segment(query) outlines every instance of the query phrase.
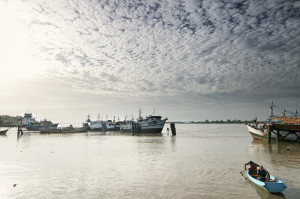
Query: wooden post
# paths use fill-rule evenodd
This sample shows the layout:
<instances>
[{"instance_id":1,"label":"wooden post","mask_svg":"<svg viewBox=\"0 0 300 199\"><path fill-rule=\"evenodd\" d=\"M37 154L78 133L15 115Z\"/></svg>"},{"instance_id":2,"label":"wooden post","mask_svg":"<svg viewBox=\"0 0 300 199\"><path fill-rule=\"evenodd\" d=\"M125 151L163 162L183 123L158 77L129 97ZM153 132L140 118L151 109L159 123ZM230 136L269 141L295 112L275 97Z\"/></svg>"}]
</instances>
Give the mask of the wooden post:
<instances>
[{"instance_id":1,"label":"wooden post","mask_svg":"<svg viewBox=\"0 0 300 199\"><path fill-rule=\"evenodd\" d=\"M104 121L102 124L102 131L105 132L107 131L106 123Z\"/></svg>"},{"instance_id":2,"label":"wooden post","mask_svg":"<svg viewBox=\"0 0 300 199\"><path fill-rule=\"evenodd\" d=\"M132 135L134 135L140 133L141 133L141 131L139 123L132 123Z\"/></svg>"},{"instance_id":3,"label":"wooden post","mask_svg":"<svg viewBox=\"0 0 300 199\"><path fill-rule=\"evenodd\" d=\"M278 143L280 140L280 132L281 131L277 130L276 142Z\"/></svg>"},{"instance_id":4,"label":"wooden post","mask_svg":"<svg viewBox=\"0 0 300 199\"><path fill-rule=\"evenodd\" d=\"M133 136L135 133L135 128L134 130L135 126L133 121L131 124L131 131Z\"/></svg>"},{"instance_id":5,"label":"wooden post","mask_svg":"<svg viewBox=\"0 0 300 199\"><path fill-rule=\"evenodd\" d=\"M22 137L23 133L22 129L19 125L17 131L17 135L19 138L20 134Z\"/></svg>"},{"instance_id":6,"label":"wooden post","mask_svg":"<svg viewBox=\"0 0 300 199\"><path fill-rule=\"evenodd\" d=\"M271 144L271 127L272 126L268 125L268 144Z\"/></svg>"},{"instance_id":7,"label":"wooden post","mask_svg":"<svg viewBox=\"0 0 300 199\"><path fill-rule=\"evenodd\" d=\"M172 135L176 135L176 132L175 123L171 123L170 126L172 134Z\"/></svg>"},{"instance_id":8,"label":"wooden post","mask_svg":"<svg viewBox=\"0 0 300 199\"><path fill-rule=\"evenodd\" d=\"M133 121L132 126L132 135L136 135L138 132L138 123L134 123Z\"/></svg>"}]
</instances>

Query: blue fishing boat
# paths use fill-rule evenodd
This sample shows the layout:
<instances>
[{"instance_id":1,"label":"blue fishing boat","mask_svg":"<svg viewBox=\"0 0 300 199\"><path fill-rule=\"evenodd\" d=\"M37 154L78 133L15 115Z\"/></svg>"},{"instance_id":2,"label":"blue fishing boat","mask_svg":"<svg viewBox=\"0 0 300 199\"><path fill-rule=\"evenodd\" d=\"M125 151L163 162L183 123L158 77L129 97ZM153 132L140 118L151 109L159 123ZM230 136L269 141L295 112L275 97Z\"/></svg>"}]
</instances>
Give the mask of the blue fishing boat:
<instances>
[{"instance_id":1,"label":"blue fishing boat","mask_svg":"<svg viewBox=\"0 0 300 199\"><path fill-rule=\"evenodd\" d=\"M257 175L250 175L248 169L247 174L247 176L249 180L250 180L258 186L271 193L280 193L286 189L287 188L283 182L274 177L275 176L270 175L270 182L263 182L257 179Z\"/></svg>"}]
</instances>

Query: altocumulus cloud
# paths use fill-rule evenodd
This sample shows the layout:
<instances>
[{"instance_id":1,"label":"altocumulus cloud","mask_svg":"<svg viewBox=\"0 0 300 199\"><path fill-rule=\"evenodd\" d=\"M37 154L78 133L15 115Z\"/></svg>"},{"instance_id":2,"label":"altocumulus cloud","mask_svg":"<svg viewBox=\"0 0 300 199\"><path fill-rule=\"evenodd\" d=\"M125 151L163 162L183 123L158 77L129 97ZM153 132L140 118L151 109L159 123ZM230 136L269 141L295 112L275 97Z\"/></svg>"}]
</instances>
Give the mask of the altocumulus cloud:
<instances>
[{"instance_id":1,"label":"altocumulus cloud","mask_svg":"<svg viewBox=\"0 0 300 199\"><path fill-rule=\"evenodd\" d=\"M25 22L30 31L34 49L38 57L51 63L47 76L71 82L73 89L114 96L137 96L141 97L182 96L197 100L197 96L231 96L235 98L250 99L254 96L258 96L262 99L267 99L274 96L299 97L300 29L300 1L282 0L250 1L242 0L204 1L199 0L185 1L164 1L160 0L138 1L123 1L111 0L107 1L91 0L29 0L24 3L32 17Z\"/></svg>"}]
</instances>

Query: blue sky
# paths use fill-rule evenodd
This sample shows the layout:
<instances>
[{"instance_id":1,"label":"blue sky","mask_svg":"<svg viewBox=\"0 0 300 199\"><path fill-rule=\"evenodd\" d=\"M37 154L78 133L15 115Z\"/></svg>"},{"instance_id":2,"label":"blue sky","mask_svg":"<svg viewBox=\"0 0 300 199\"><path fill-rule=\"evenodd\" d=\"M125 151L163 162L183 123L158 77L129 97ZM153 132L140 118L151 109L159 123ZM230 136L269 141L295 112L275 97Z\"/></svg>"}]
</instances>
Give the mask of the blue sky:
<instances>
[{"instance_id":1,"label":"blue sky","mask_svg":"<svg viewBox=\"0 0 300 199\"><path fill-rule=\"evenodd\" d=\"M0 114L21 115L28 109L40 119L47 118L60 122L83 122L89 113L95 120L99 112L101 117L129 117L138 115L137 110L141 105L144 115L152 114L154 107L157 113L167 117L171 120L253 119L256 115L260 119L265 119L269 113L269 107L272 100L279 106L292 110L299 109L300 71L300 1L249 1L243 0L221 1L168 1L156 0L144 1L52 0L0 1L0 23L1 27L0 40L1 66L0 91Z\"/></svg>"}]
</instances>

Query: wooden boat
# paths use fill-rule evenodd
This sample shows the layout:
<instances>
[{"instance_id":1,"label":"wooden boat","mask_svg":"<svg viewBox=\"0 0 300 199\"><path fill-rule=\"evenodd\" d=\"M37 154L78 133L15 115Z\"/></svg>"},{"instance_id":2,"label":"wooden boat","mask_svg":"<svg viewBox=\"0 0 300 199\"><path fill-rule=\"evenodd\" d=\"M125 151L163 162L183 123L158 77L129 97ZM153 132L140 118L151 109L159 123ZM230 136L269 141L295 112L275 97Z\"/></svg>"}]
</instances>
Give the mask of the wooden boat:
<instances>
[{"instance_id":1,"label":"wooden boat","mask_svg":"<svg viewBox=\"0 0 300 199\"><path fill-rule=\"evenodd\" d=\"M258 186L271 193L280 193L286 189L287 188L283 182L274 177L275 176L270 175L270 182L263 182L257 179L257 175L250 175L248 169L247 174L248 179Z\"/></svg>"},{"instance_id":2,"label":"wooden boat","mask_svg":"<svg viewBox=\"0 0 300 199\"><path fill-rule=\"evenodd\" d=\"M283 116L274 116L273 111L274 107L279 108L272 103L271 106L271 114L266 122L262 127L258 127L257 124L258 124L255 119L256 125L247 125L248 130L254 140L268 140L268 131L271 132L271 140L283 141L287 141L300 142L300 118L297 117L297 111L292 115L294 116L286 116L286 110L283 111ZM293 112L287 111L291 114Z\"/></svg>"},{"instance_id":3,"label":"wooden boat","mask_svg":"<svg viewBox=\"0 0 300 199\"><path fill-rule=\"evenodd\" d=\"M261 128L251 125L247 125L248 130L251 135L252 136L254 140L266 140L268 139L267 130L266 128ZM271 139L275 141L276 139L275 135L273 133L271 136Z\"/></svg>"},{"instance_id":4,"label":"wooden boat","mask_svg":"<svg viewBox=\"0 0 300 199\"><path fill-rule=\"evenodd\" d=\"M6 130L4 130L0 131L0 135L6 135L6 134L8 130L7 128Z\"/></svg>"},{"instance_id":5,"label":"wooden boat","mask_svg":"<svg viewBox=\"0 0 300 199\"><path fill-rule=\"evenodd\" d=\"M267 128L259 127L257 127L253 125L247 125L248 130L254 140L268 140L268 135ZM290 129L286 130L282 128L280 128L279 140L281 141L292 142L299 142L300 140L299 132L295 132ZM272 128L271 139L272 141L276 141L276 137L278 133L278 129L277 127L280 125L276 124L271 124L273 125L269 128ZM276 130L275 129L276 126Z\"/></svg>"},{"instance_id":6,"label":"wooden boat","mask_svg":"<svg viewBox=\"0 0 300 199\"><path fill-rule=\"evenodd\" d=\"M50 129L52 128L47 128L40 130L40 133L44 134L49 133L74 133L85 132L89 129L87 127L75 128L72 126L69 127L61 128Z\"/></svg>"}]
</instances>

